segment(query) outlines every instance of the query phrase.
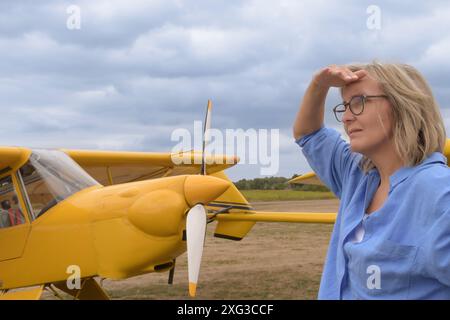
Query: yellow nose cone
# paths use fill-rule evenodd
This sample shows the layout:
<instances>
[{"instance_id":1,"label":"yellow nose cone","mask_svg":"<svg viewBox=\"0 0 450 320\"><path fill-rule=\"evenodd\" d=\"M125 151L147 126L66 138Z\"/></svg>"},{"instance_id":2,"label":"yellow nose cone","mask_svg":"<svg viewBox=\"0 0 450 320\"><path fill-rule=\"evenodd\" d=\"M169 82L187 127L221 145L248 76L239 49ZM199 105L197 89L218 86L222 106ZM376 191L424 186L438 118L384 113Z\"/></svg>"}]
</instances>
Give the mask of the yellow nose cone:
<instances>
[{"instance_id":1,"label":"yellow nose cone","mask_svg":"<svg viewBox=\"0 0 450 320\"><path fill-rule=\"evenodd\" d=\"M209 176L198 175L188 176L185 181L184 189L186 201L191 207L199 203L207 203L215 199L227 190L230 185L230 182L217 178Z\"/></svg>"}]
</instances>

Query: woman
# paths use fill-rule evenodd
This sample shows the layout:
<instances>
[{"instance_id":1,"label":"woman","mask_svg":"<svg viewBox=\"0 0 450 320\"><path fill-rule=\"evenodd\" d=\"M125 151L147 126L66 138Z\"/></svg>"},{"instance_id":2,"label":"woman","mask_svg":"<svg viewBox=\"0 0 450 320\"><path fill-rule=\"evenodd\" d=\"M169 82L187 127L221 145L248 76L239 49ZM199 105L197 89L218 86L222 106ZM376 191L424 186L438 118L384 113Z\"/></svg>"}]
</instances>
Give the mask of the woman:
<instances>
[{"instance_id":1,"label":"woman","mask_svg":"<svg viewBox=\"0 0 450 320\"><path fill-rule=\"evenodd\" d=\"M442 152L446 139L444 126L437 104L427 83L418 71L410 66L402 64L383 64L375 63L327 67L315 74L305 94L294 124L294 136L310 165L317 175L340 199L340 206L330 243L319 290L319 299L450 299L450 169ZM344 128L350 139L350 143L346 143L335 130L323 126L325 100L330 87L339 87L344 102L332 109L337 119L343 123Z\"/></svg>"}]
</instances>

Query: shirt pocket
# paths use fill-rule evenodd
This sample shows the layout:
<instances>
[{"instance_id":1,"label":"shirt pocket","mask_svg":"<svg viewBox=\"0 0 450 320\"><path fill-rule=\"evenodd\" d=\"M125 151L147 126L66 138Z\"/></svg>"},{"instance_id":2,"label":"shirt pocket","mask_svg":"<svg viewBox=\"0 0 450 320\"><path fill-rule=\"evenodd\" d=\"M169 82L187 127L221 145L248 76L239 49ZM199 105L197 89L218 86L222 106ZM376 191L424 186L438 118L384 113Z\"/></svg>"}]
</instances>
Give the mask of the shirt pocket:
<instances>
[{"instance_id":1,"label":"shirt pocket","mask_svg":"<svg viewBox=\"0 0 450 320\"><path fill-rule=\"evenodd\" d=\"M399 244L390 240L384 240L367 252L360 261L358 268L358 274L360 282L360 287L357 298L368 299L407 299L409 295L411 274L413 270L413 267L418 248L415 246Z\"/></svg>"}]
</instances>

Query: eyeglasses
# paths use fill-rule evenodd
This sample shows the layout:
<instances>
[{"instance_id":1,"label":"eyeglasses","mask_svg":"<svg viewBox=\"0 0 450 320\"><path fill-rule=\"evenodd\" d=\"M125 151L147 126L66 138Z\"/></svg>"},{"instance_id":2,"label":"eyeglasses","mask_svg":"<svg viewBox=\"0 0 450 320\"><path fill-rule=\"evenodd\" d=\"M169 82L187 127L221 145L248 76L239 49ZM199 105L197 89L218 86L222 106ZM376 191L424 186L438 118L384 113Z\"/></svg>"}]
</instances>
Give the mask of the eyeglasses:
<instances>
[{"instance_id":1,"label":"eyeglasses","mask_svg":"<svg viewBox=\"0 0 450 320\"><path fill-rule=\"evenodd\" d=\"M342 119L344 114L348 107L353 115L361 115L364 110L365 103L367 99L376 98L388 98L388 96L384 95L357 95L359 96L354 96L351 98L349 102L347 102L343 101L343 102L335 106L333 109L334 114L338 122L342 122Z\"/></svg>"}]
</instances>

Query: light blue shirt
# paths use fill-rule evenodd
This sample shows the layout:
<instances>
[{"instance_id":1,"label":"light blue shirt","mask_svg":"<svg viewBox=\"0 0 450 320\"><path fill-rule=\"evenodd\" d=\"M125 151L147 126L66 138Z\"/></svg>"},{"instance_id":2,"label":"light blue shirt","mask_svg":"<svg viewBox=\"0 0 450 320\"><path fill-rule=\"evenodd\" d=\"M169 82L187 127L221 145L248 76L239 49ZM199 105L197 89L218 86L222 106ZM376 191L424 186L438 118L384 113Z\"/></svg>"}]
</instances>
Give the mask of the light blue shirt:
<instances>
[{"instance_id":1,"label":"light blue shirt","mask_svg":"<svg viewBox=\"0 0 450 320\"><path fill-rule=\"evenodd\" d=\"M349 144L342 139L337 131L323 127L317 131L301 138L297 141L310 165L317 175L333 192L340 200L339 210L331 237L318 295L318 299L450 299L450 172L445 155L436 151L420 164L414 167L403 167L390 176L390 187L388 196L381 208L362 219L380 183L380 177L376 168L364 174L359 165L362 155L351 151ZM364 229L363 239L359 242L352 241L360 223Z\"/></svg>"}]
</instances>

